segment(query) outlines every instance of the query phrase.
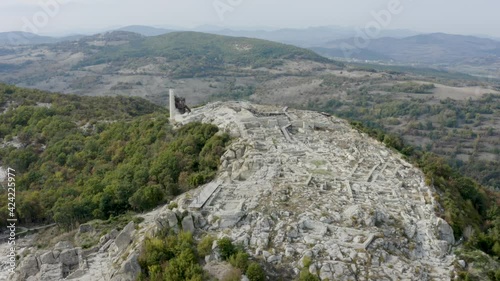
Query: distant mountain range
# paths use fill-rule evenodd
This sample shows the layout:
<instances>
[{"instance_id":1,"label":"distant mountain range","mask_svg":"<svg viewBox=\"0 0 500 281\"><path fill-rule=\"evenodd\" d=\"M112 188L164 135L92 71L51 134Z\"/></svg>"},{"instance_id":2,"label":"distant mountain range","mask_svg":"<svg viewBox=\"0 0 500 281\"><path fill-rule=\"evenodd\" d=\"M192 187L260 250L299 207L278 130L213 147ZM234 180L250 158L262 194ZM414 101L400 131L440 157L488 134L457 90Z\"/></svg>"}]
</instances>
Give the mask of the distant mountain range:
<instances>
[{"instance_id":1,"label":"distant mountain range","mask_svg":"<svg viewBox=\"0 0 500 281\"><path fill-rule=\"evenodd\" d=\"M162 35L175 31L175 30L146 26L136 25L131 25L133 26L128 26L117 29L120 31L125 31L137 33L146 36L155 36Z\"/></svg>"},{"instance_id":2,"label":"distant mountain range","mask_svg":"<svg viewBox=\"0 0 500 281\"><path fill-rule=\"evenodd\" d=\"M441 33L425 34L419 34L410 30L392 30L382 31L379 38L370 39L367 44L358 48L356 44L359 40L354 29L343 27L316 27L304 29L289 29L235 30L212 26L202 26L194 30L218 35L253 38L288 44L309 49L323 56L357 60L387 62L398 64L409 64L419 67L444 67L448 69L481 75L489 74L500 67L500 42L493 39L474 36L454 35ZM115 31L129 32L146 37L153 37L168 34L176 31L172 29L138 25L132 25L97 35L88 36L78 35L62 37L51 37L22 32L12 32L0 33L0 46L48 44L82 39L87 40ZM476 70L481 67L481 71Z\"/></svg>"},{"instance_id":3,"label":"distant mountain range","mask_svg":"<svg viewBox=\"0 0 500 281\"><path fill-rule=\"evenodd\" d=\"M85 35L74 35L62 37L57 37L41 36L36 34L25 32L16 31L12 32L4 32L0 33L0 46L18 45L28 45L45 44L62 42L67 41L73 41L85 37Z\"/></svg>"},{"instance_id":4,"label":"distant mountain range","mask_svg":"<svg viewBox=\"0 0 500 281\"><path fill-rule=\"evenodd\" d=\"M258 29L254 30L248 29L239 29L237 30L214 26L201 26L190 30L186 30L138 25L132 25L117 29L109 30L102 32L123 31L134 32L146 36L154 36L163 35L175 31L195 31L230 36L245 37L268 40L282 43L291 44L302 47L311 47L320 45L334 40L352 37L356 35L356 30L352 28L331 26L325 27L313 27L305 29L278 29L274 30L266 29ZM63 41L74 40L84 37L83 35L62 37L56 37L40 36L35 34L22 32L6 32L0 34L0 45L17 45L26 44L31 45L36 44L55 43ZM381 32L380 36L394 37L399 38L418 34L410 30L388 30Z\"/></svg>"},{"instance_id":5,"label":"distant mountain range","mask_svg":"<svg viewBox=\"0 0 500 281\"><path fill-rule=\"evenodd\" d=\"M451 64L470 63L481 58L489 58L496 61L500 59L500 42L490 39L471 36L455 35L440 33L435 33L431 34L425 34L402 38L380 38L371 40L366 47L356 48L356 38L352 38L339 40L334 40L320 46L310 48L324 56L339 57L350 59L392 61L411 64Z\"/></svg>"},{"instance_id":6,"label":"distant mountain range","mask_svg":"<svg viewBox=\"0 0 500 281\"><path fill-rule=\"evenodd\" d=\"M354 28L331 26L327 26L325 27L313 27L305 29L290 29L292 28L273 30L244 30L222 29L200 27L198 31L212 33L221 35L245 37L255 38L279 42L282 43L291 44L302 47L311 47L321 45L329 42L333 40L348 38L356 36L357 32ZM398 38L410 36L418 34L419 33L409 30L385 30L380 33L380 37L393 37Z\"/></svg>"}]
</instances>

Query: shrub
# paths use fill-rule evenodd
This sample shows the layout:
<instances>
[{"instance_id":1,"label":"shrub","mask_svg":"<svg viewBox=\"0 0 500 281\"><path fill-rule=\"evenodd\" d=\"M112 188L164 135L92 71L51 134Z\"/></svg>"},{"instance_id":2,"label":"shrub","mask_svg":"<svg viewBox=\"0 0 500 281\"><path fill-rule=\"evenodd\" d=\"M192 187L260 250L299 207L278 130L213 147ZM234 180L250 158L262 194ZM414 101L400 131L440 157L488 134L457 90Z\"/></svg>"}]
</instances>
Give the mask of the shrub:
<instances>
[{"instance_id":1,"label":"shrub","mask_svg":"<svg viewBox=\"0 0 500 281\"><path fill-rule=\"evenodd\" d=\"M162 280L179 281L184 280L199 281L203 280L203 270L198 263L198 257L194 249L194 241L190 232L182 232L177 235L170 235L163 239L157 238L149 238L145 240L143 250L140 255L138 260L142 270L139 280L146 280L150 281L157 280Z\"/></svg>"},{"instance_id":2,"label":"shrub","mask_svg":"<svg viewBox=\"0 0 500 281\"><path fill-rule=\"evenodd\" d=\"M304 268L300 273L299 277L299 281L320 281L320 278L315 275L310 273L307 268Z\"/></svg>"},{"instance_id":3,"label":"shrub","mask_svg":"<svg viewBox=\"0 0 500 281\"><path fill-rule=\"evenodd\" d=\"M312 263L312 259L309 256L305 256L303 259L302 263L303 263L304 268L309 268Z\"/></svg>"},{"instance_id":4,"label":"shrub","mask_svg":"<svg viewBox=\"0 0 500 281\"><path fill-rule=\"evenodd\" d=\"M250 263L246 272L246 276L248 277L250 281L264 281L266 278L265 272L259 264L255 262L251 262L253 263Z\"/></svg>"},{"instance_id":5,"label":"shrub","mask_svg":"<svg viewBox=\"0 0 500 281\"><path fill-rule=\"evenodd\" d=\"M200 256L202 257L206 256L210 254L212 250L213 241L215 240L214 237L213 237L209 235L205 235L207 236L203 237L197 246L197 249Z\"/></svg>"},{"instance_id":6,"label":"shrub","mask_svg":"<svg viewBox=\"0 0 500 281\"><path fill-rule=\"evenodd\" d=\"M246 272L248 265L249 256L247 253L240 251L239 250L236 254L232 255L229 259L230 264L239 269L243 272Z\"/></svg>"},{"instance_id":7,"label":"shrub","mask_svg":"<svg viewBox=\"0 0 500 281\"><path fill-rule=\"evenodd\" d=\"M229 257L230 257L236 253L236 248L232 243L230 239L226 237L222 238L223 239L218 240L217 244L220 250L221 257L225 260L229 259Z\"/></svg>"},{"instance_id":8,"label":"shrub","mask_svg":"<svg viewBox=\"0 0 500 281\"><path fill-rule=\"evenodd\" d=\"M180 281L189 280L193 281L196 280L203 281L203 270L197 262L196 256L192 249L186 248L182 250L179 256L169 261L169 263L164 272L165 280L176 281Z\"/></svg>"},{"instance_id":9,"label":"shrub","mask_svg":"<svg viewBox=\"0 0 500 281\"><path fill-rule=\"evenodd\" d=\"M168 209L173 210L173 209L178 207L178 206L177 202L171 202L170 204L169 202Z\"/></svg>"}]
</instances>

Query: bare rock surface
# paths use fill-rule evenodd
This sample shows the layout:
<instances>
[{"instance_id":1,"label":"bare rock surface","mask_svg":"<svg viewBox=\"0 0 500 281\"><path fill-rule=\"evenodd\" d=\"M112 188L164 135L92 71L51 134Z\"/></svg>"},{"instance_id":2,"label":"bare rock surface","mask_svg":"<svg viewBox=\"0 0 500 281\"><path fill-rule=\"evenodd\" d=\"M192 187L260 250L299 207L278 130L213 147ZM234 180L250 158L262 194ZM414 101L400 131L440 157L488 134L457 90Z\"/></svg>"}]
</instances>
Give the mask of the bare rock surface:
<instances>
[{"instance_id":1,"label":"bare rock surface","mask_svg":"<svg viewBox=\"0 0 500 281\"><path fill-rule=\"evenodd\" d=\"M433 197L433 189L425 184L423 174L400 156L380 143L353 129L346 121L320 113L236 102L210 104L194 110L190 115L176 116L176 121L182 124L197 121L214 124L237 138L222 157L219 178L196 191L190 205L184 206L194 213L199 212L220 220L201 228L218 236L226 235L247 246L248 252L289 268L300 268L302 256L310 256L315 265L314 270L324 280L394 280L449 280L455 258L450 252L454 239L451 227L433 213L437 203Z\"/></svg>"},{"instance_id":2,"label":"bare rock surface","mask_svg":"<svg viewBox=\"0 0 500 281\"><path fill-rule=\"evenodd\" d=\"M220 170L215 180L176 199L178 208L171 210L164 206L142 215L144 221L137 226L131 223L121 231L114 231L101 237L99 245L84 251L64 242L49 251L36 252L22 259L18 272L10 280L135 280L140 270L137 260L142 242L147 235L166 229L194 231L195 236L206 232L218 237L229 236L234 242L243 244L248 253L292 273L282 280L294 280L306 256L313 261L309 270L326 280L449 280L454 267L455 256L450 252L454 241L453 232L447 223L435 215L434 210L437 206L433 196L434 190L425 184L423 174L384 145L351 128L347 122L321 113L235 102L209 104L193 110L190 114L178 115L175 120L179 125L196 121L215 124L224 132L230 133L235 139L222 157ZM221 260L215 244L212 254L206 257L205 269L221 276L229 269ZM92 231L85 225L80 231Z\"/></svg>"}]
</instances>

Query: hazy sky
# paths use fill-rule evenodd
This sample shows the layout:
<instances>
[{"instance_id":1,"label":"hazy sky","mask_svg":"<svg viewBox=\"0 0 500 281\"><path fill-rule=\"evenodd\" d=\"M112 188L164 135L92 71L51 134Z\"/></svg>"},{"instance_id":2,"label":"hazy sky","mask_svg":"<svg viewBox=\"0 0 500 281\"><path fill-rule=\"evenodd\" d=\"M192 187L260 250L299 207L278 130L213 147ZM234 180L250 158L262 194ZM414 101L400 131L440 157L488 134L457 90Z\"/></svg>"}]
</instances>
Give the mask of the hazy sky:
<instances>
[{"instance_id":1,"label":"hazy sky","mask_svg":"<svg viewBox=\"0 0 500 281\"><path fill-rule=\"evenodd\" d=\"M313 26L335 25L363 27L374 20L373 12L388 11L388 5L393 5L398 12L392 14L385 29L410 29L423 32L442 32L462 34L482 34L500 37L500 1L496 0L318 0L165 0L0 0L0 32L18 30L35 31L40 34L52 34L101 31L106 29L134 24L160 26L194 27L201 25L216 25L230 27L245 27L258 26L303 28ZM44 4L50 8L43 8Z\"/></svg>"}]
</instances>

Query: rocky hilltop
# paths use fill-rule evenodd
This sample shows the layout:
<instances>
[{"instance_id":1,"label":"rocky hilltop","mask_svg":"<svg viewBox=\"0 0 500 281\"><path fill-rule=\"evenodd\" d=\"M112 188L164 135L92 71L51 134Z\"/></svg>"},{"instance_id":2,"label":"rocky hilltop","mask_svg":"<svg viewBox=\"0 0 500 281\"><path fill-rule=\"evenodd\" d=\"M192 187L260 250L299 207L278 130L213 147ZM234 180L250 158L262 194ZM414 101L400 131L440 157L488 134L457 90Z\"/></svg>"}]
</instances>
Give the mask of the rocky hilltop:
<instances>
[{"instance_id":1,"label":"rocky hilltop","mask_svg":"<svg viewBox=\"0 0 500 281\"><path fill-rule=\"evenodd\" d=\"M218 237L230 237L234 242L243 244L249 254L268 263L270 275L289 280L295 279L306 256L312 260L309 271L320 276L324 280L449 280L454 268L455 257L450 250L455 242L451 227L433 212L439 207L433 195L434 189L426 185L422 173L384 145L351 128L347 122L323 113L259 105L242 102L212 103L196 109L191 113L175 117L175 123L182 124L198 121L215 124L235 138L221 159L220 171L215 181L176 198L177 208L171 209L165 206L143 215L145 220L137 226L132 222L120 231L113 231L101 238L99 245L85 251L62 242L51 251L40 252L34 251L23 259L13 280L135 280L140 268L137 259L143 239L161 229L170 228L192 231L197 235L208 233ZM220 259L215 244L213 254L205 257L206 269L218 263ZM83 225L77 235L93 231L91 227Z\"/></svg>"}]
</instances>

